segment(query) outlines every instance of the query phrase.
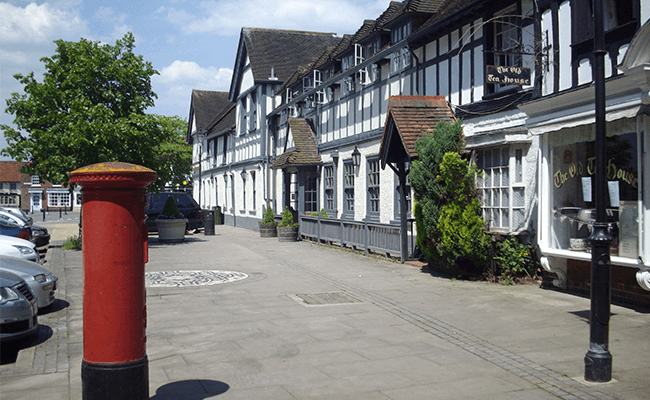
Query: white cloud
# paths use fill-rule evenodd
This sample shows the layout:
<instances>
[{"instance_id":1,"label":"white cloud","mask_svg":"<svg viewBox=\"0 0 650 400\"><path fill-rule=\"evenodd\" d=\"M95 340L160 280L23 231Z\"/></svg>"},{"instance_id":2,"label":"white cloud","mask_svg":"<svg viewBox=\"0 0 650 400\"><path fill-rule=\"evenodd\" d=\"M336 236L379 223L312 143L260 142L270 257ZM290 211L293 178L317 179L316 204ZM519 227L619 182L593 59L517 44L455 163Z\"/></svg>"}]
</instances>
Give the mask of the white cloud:
<instances>
[{"instance_id":1,"label":"white cloud","mask_svg":"<svg viewBox=\"0 0 650 400\"><path fill-rule=\"evenodd\" d=\"M156 75L152 77L152 82L153 88L158 96L154 112L166 115L179 115L186 118L189 108L191 93L192 89L210 90L219 91L228 91L233 71L228 68L217 68L212 66L205 68L194 62L177 60L160 71L160 75Z\"/></svg>"},{"instance_id":2,"label":"white cloud","mask_svg":"<svg viewBox=\"0 0 650 400\"><path fill-rule=\"evenodd\" d=\"M175 24L187 34L202 33L211 33L224 36L238 35L242 27L253 27L302 30L344 33L354 33L361 25L364 19L370 19L377 18L389 6L390 0L352 1L348 0L213 0L201 3L200 14L193 16L185 11L172 8L162 7L158 10L168 21Z\"/></svg>"},{"instance_id":3,"label":"white cloud","mask_svg":"<svg viewBox=\"0 0 650 400\"><path fill-rule=\"evenodd\" d=\"M11 44L20 43L39 44L50 43L56 39L76 39L87 32L87 22L82 20L77 11L57 9L47 3L40 5L32 3L23 8L17 7L7 3L0 3L0 43L7 43Z\"/></svg>"},{"instance_id":4,"label":"white cloud","mask_svg":"<svg viewBox=\"0 0 650 400\"><path fill-rule=\"evenodd\" d=\"M228 90L233 72L232 69L211 67L204 68L195 62L175 60L172 64L162 69L159 77L153 77L164 84L174 84L178 85L193 84L193 88L198 88L208 90Z\"/></svg>"}]
</instances>

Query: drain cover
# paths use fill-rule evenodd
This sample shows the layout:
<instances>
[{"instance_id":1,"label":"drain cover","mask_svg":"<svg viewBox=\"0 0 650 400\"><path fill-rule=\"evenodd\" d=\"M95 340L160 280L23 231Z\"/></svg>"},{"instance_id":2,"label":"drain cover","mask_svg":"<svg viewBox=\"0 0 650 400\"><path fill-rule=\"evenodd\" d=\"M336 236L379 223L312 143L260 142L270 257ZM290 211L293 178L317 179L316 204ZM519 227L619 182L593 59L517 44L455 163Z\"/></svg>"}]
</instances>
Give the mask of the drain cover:
<instances>
[{"instance_id":1,"label":"drain cover","mask_svg":"<svg viewBox=\"0 0 650 400\"><path fill-rule=\"evenodd\" d=\"M330 293L300 294L289 295L295 300L308 306L316 306L330 305L345 304L360 303L364 302L343 292L332 292Z\"/></svg>"},{"instance_id":2,"label":"drain cover","mask_svg":"<svg viewBox=\"0 0 650 400\"><path fill-rule=\"evenodd\" d=\"M191 287L213 285L237 281L248 278L247 274L239 272L210 270L200 271L189 271L161 271L145 273L145 286L150 287Z\"/></svg>"}]
</instances>

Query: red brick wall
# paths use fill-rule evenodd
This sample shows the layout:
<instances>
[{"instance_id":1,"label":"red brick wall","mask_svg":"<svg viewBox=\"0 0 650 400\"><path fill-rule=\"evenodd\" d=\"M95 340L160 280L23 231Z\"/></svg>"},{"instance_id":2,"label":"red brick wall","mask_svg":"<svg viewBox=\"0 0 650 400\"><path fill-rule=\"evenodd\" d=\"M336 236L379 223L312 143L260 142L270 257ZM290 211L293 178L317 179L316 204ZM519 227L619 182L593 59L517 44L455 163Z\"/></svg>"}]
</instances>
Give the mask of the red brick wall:
<instances>
[{"instance_id":1,"label":"red brick wall","mask_svg":"<svg viewBox=\"0 0 650 400\"><path fill-rule=\"evenodd\" d=\"M611 266L611 289L612 299L626 303L650 306L650 292L642 289L639 285L636 279L637 268ZM591 273L591 262L581 261L568 259L567 264L567 288L573 290L588 294L589 296L590 291Z\"/></svg>"}]
</instances>

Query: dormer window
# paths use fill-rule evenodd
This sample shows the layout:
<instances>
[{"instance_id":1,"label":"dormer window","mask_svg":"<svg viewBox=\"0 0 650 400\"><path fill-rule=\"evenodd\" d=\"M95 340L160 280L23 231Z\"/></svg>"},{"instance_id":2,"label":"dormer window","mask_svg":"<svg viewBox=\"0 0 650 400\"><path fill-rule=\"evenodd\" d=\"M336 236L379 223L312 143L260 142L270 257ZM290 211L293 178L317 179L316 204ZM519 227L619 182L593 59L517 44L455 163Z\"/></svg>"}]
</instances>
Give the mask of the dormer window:
<instances>
[{"instance_id":1,"label":"dormer window","mask_svg":"<svg viewBox=\"0 0 650 400\"><path fill-rule=\"evenodd\" d=\"M31 178L31 182L32 186L40 186L40 176L38 175L32 175Z\"/></svg>"},{"instance_id":2,"label":"dormer window","mask_svg":"<svg viewBox=\"0 0 650 400\"><path fill-rule=\"evenodd\" d=\"M392 38L392 44L396 44L411 34L412 30L412 23L410 20L406 22L399 25L391 31Z\"/></svg>"}]
</instances>

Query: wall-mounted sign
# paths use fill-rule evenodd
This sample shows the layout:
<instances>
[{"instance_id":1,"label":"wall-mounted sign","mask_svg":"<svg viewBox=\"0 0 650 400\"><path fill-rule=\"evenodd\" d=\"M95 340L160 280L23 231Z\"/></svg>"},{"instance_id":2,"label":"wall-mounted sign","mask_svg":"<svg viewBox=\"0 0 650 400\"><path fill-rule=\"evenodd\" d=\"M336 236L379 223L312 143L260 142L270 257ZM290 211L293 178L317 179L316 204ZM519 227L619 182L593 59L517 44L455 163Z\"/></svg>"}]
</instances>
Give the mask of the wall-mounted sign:
<instances>
[{"instance_id":1,"label":"wall-mounted sign","mask_svg":"<svg viewBox=\"0 0 650 400\"><path fill-rule=\"evenodd\" d=\"M488 65L486 68L486 81L490 84L513 85L518 85L522 86L531 84L531 72L530 68L503 66L498 66Z\"/></svg>"}]
</instances>

